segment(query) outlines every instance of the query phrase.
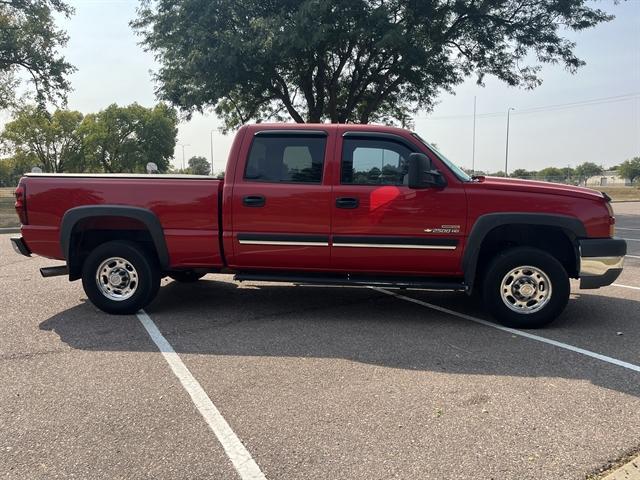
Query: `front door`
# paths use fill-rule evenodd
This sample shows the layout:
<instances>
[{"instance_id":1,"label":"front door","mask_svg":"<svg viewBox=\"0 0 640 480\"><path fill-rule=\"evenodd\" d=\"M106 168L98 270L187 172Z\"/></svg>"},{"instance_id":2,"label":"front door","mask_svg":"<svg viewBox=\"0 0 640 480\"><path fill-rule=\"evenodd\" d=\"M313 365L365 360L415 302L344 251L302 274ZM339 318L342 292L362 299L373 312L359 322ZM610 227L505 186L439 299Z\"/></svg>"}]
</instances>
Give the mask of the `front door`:
<instances>
[{"instance_id":1,"label":"front door","mask_svg":"<svg viewBox=\"0 0 640 480\"><path fill-rule=\"evenodd\" d=\"M335 139L338 143L336 151L341 157L339 185L334 186L332 206L333 216L331 262L333 268L358 273L387 273L419 275L442 275L460 271L460 259L463 246L466 217L466 202L464 189L461 183L432 153L428 152L434 164L446 177L449 184L443 188L411 189L407 186L408 157L411 152L425 152L407 138L390 134L376 135L370 132L361 133L349 131Z\"/></svg>"},{"instance_id":2,"label":"front door","mask_svg":"<svg viewBox=\"0 0 640 480\"><path fill-rule=\"evenodd\" d=\"M249 153L239 163L236 171L232 197L233 239L233 255L229 266L244 269L284 269L297 270L329 268L330 254L329 244L331 187L325 184L325 159L329 138L326 132L306 130L287 131L266 129L244 137L247 143L241 151Z\"/></svg>"}]
</instances>

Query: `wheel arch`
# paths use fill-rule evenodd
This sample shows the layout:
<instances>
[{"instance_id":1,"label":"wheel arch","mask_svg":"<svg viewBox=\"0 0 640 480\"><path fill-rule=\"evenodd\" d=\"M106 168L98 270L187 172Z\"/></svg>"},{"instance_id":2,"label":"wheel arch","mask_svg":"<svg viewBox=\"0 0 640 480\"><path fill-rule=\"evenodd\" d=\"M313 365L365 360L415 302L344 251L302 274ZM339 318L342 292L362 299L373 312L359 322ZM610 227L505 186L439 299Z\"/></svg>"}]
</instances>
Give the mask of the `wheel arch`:
<instances>
[{"instance_id":1,"label":"wheel arch","mask_svg":"<svg viewBox=\"0 0 640 480\"><path fill-rule=\"evenodd\" d=\"M64 214L60 228L60 242L63 255L70 267L70 279L79 278L71 272L72 255L71 248L74 231L81 222L96 219L111 217L129 219L142 225L149 236L155 250L161 269L169 269L169 256L163 229L157 216L151 211L146 208L116 205L94 205L76 207L69 210Z\"/></svg>"},{"instance_id":2,"label":"wheel arch","mask_svg":"<svg viewBox=\"0 0 640 480\"><path fill-rule=\"evenodd\" d=\"M466 246L462 260L462 266L465 282L468 287L468 292L472 291L478 272L478 267L480 263L480 255L484 242L489 238L491 233L501 228L512 226L516 228L528 227L542 229L546 228L561 232L567 241L571 244L573 259L579 267L579 248L576 239L587 237L586 230L582 222L577 218L563 215L538 213L504 212L506 213L493 213L480 216L475 222L467 239Z\"/></svg>"}]
</instances>

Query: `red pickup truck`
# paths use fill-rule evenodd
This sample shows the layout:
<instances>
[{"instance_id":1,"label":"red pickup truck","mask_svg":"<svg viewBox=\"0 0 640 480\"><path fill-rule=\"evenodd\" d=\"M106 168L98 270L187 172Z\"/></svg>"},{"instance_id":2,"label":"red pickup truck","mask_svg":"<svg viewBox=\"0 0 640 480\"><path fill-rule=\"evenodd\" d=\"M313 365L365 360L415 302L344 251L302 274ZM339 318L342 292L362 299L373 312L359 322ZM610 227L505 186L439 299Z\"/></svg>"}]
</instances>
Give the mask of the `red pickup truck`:
<instances>
[{"instance_id":1,"label":"red pickup truck","mask_svg":"<svg viewBox=\"0 0 640 480\"><path fill-rule=\"evenodd\" d=\"M208 272L233 273L237 281L278 281L294 283L452 290L481 293L488 310L503 324L524 328L542 327L560 314L569 300L569 278L580 278L580 288L596 288L610 284L621 274L626 248L625 241L613 238L615 220L608 196L594 190L548 183L467 175L416 134L402 129L370 125L256 124L242 127L237 133L229 157L224 181L199 176L145 175L26 174L16 189L16 208L22 223L21 237L11 239L17 252L67 261L65 266L40 269L45 277L67 273L70 280L81 279L88 298L99 308L111 314L131 314L153 301L164 275L183 282L196 281Z\"/></svg>"}]
</instances>

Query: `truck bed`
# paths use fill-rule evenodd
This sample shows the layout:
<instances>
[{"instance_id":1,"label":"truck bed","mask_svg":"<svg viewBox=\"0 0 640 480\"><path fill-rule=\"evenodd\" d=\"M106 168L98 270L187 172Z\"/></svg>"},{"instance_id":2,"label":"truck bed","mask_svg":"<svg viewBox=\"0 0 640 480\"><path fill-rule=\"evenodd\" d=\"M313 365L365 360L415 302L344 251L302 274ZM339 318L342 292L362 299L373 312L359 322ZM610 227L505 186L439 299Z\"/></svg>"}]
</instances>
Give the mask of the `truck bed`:
<instances>
[{"instance_id":1,"label":"truck bed","mask_svg":"<svg viewBox=\"0 0 640 480\"><path fill-rule=\"evenodd\" d=\"M27 174L22 182L26 190L26 203L29 214L28 223L22 227L22 235L33 250L44 256L64 260L60 238L61 221L67 211L76 207L105 205L137 207L149 210L157 216L163 231L169 255L169 267L216 267L222 265L219 237L219 202L223 182L207 176L124 174ZM115 216L102 218L99 225L93 225L92 228L107 229L137 228L130 220Z\"/></svg>"}]
</instances>

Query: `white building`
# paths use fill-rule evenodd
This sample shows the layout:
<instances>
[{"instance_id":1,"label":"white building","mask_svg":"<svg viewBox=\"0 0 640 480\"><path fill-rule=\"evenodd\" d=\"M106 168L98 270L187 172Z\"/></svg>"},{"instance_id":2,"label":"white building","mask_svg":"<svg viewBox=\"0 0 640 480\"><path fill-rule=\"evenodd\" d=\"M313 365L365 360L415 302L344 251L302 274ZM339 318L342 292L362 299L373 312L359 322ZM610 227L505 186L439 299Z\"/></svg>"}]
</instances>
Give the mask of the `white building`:
<instances>
[{"instance_id":1,"label":"white building","mask_svg":"<svg viewBox=\"0 0 640 480\"><path fill-rule=\"evenodd\" d=\"M620 176L612 172L604 172L603 174L590 177L586 180L585 184L587 187L600 186L630 186L631 182L627 179Z\"/></svg>"}]
</instances>

